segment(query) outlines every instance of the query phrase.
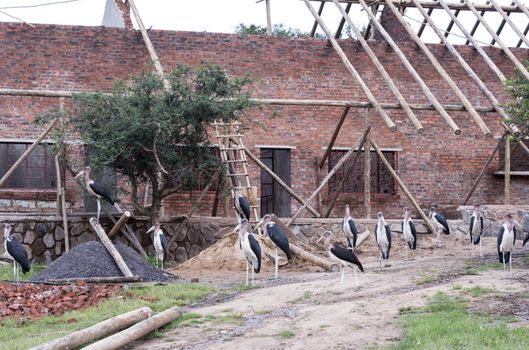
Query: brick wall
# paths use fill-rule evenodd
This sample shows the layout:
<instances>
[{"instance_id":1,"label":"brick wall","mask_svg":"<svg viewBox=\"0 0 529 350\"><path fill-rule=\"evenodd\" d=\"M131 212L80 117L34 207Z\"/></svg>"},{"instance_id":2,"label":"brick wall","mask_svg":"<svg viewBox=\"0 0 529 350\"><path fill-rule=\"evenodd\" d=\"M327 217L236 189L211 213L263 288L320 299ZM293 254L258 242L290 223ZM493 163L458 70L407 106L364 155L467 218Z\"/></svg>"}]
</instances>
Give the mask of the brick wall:
<instances>
[{"instance_id":1,"label":"brick wall","mask_svg":"<svg viewBox=\"0 0 529 350\"><path fill-rule=\"evenodd\" d=\"M223 65L232 76L250 75L255 79L250 89L253 96L263 98L367 100L360 89L326 41L315 39L297 39L205 33L161 31L151 30L149 34L167 72L177 64L197 64L203 61ZM124 79L148 66L150 61L139 32L116 28L39 25L33 28L18 24L0 23L0 88L67 90L83 91L108 90L115 79ZM460 112L449 113L464 132L457 137L435 111L419 111L417 116L425 128L425 133L418 135L402 110L390 110L389 114L400 130L391 133L375 112L368 112L372 127L372 136L381 147L398 148L399 174L422 206L428 207L434 203L448 208L459 205L496 143L496 139L483 136L468 114ZM318 107L274 106L275 117L269 107L248 112L243 121L248 127L244 143L256 154L260 154L256 145L288 145L294 147L291 151L292 188L306 199L315 188L315 156L321 156L330 139L342 110L338 107ZM33 117L59 104L58 98L0 96L0 138L34 138L42 130L30 124ZM373 41L371 46L409 103L428 103L415 82L386 43ZM397 102L357 42L344 39L341 44L351 61L379 100L385 102ZM401 42L401 48L440 101L445 104L460 104L447 85L413 43ZM433 52L474 105L490 106L488 101L442 45L428 45ZM460 52L501 101L506 99L503 87L478 54L468 47L459 47ZM472 199L488 203L502 203L503 182L501 177L494 176L491 171L499 164L496 158ZM367 112L352 108L335 144L340 147L351 146L361 134ZM403 207L410 205L400 189L396 196L380 196L372 198L373 212L383 210L390 216L400 216ZM529 181L524 177L512 178L512 203L526 202ZM486 48L487 52L509 78L514 74L514 67L497 48ZM342 215L341 204L345 201L351 202L353 215L362 216L362 194L347 194L340 198L340 208L334 215ZM190 196L182 195L167 201L169 213L181 213L187 211ZM489 113L482 116L497 138L502 133L498 115ZM250 164L252 184L259 185L260 173L256 165ZM198 212L211 213L212 193ZM529 59L529 50L514 49L515 54L521 59ZM323 191L323 203L328 200L329 192ZM292 211L299 206L292 200ZM79 208L79 201L71 205ZM69 180L69 190L74 191ZM325 166L322 176L328 171Z\"/></svg>"}]
</instances>

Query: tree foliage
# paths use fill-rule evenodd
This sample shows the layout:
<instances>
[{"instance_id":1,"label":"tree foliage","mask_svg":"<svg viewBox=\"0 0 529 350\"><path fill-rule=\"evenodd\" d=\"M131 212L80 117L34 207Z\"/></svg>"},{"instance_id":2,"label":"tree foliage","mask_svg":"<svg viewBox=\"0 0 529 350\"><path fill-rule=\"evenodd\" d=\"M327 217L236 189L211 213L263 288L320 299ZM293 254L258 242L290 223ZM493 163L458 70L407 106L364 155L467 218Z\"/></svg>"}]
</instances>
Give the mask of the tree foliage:
<instances>
[{"instance_id":1,"label":"tree foliage","mask_svg":"<svg viewBox=\"0 0 529 350\"><path fill-rule=\"evenodd\" d=\"M529 81L521 74L518 71L514 79L504 81L504 85L508 94L509 94L512 99L504 107L511 117L514 124L523 129L529 129ZM529 66L526 62L526 66L529 67Z\"/></svg>"},{"instance_id":2,"label":"tree foliage","mask_svg":"<svg viewBox=\"0 0 529 350\"><path fill-rule=\"evenodd\" d=\"M301 31L300 29L289 28L285 28L283 24L276 24L272 26L272 36L281 37L302 38L306 38L310 37L310 33ZM248 25L241 23L235 28L235 32L239 34L248 34L263 35L267 35L267 28L263 26L252 24ZM316 32L315 37L321 39L325 39L325 35Z\"/></svg>"},{"instance_id":3,"label":"tree foliage","mask_svg":"<svg viewBox=\"0 0 529 350\"><path fill-rule=\"evenodd\" d=\"M254 105L249 99L249 94L242 90L249 80L245 78L230 78L220 66L204 65L197 68L178 66L167 78L170 84L170 90L164 89L162 80L154 73L145 73L133 78L130 83L116 82L111 94L99 93L75 94L73 100L73 110L67 121L66 128L78 132L90 152L90 165L95 168L110 167L130 180L133 203L137 211L143 209L136 199L138 186L149 181L152 186L152 203L147 213L154 218L158 215L162 199L175 192L195 186L198 179L206 180L214 174L220 163L209 147L207 128L214 120L231 121L241 111Z\"/></svg>"}]
</instances>

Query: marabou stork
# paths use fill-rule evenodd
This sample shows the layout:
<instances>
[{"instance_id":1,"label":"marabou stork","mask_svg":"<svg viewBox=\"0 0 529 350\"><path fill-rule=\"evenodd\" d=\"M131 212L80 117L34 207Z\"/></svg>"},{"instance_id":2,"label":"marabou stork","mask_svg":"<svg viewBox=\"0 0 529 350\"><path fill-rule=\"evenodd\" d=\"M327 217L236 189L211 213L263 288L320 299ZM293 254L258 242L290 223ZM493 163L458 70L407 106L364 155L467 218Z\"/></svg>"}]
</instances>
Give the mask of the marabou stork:
<instances>
[{"instance_id":1,"label":"marabou stork","mask_svg":"<svg viewBox=\"0 0 529 350\"><path fill-rule=\"evenodd\" d=\"M525 237L523 241L523 247L529 240L529 215L526 210L520 209L517 210L517 215L521 220L521 228L525 233Z\"/></svg>"},{"instance_id":2,"label":"marabou stork","mask_svg":"<svg viewBox=\"0 0 529 350\"><path fill-rule=\"evenodd\" d=\"M435 207L432 207L429 213L429 220L431 220L434 225L436 229L437 243L439 245L441 245L441 237L440 235L442 231L445 235L450 235L450 231L446 218L441 214L436 212L436 211Z\"/></svg>"},{"instance_id":3,"label":"marabou stork","mask_svg":"<svg viewBox=\"0 0 529 350\"><path fill-rule=\"evenodd\" d=\"M240 193L240 188L238 187L234 187L234 205L237 212L240 218L250 220L251 207L250 206L248 199Z\"/></svg>"},{"instance_id":4,"label":"marabou stork","mask_svg":"<svg viewBox=\"0 0 529 350\"><path fill-rule=\"evenodd\" d=\"M264 237L268 236L275 245L276 246L274 259L275 261L275 278L278 279L278 273L279 261L278 248L282 250L286 256L289 261L292 257L290 249L289 242L285 234L281 229L272 219L271 214L266 214L260 222L256 226L256 228L260 226L264 223Z\"/></svg>"},{"instance_id":5,"label":"marabou stork","mask_svg":"<svg viewBox=\"0 0 529 350\"><path fill-rule=\"evenodd\" d=\"M348 243L348 248L352 250L356 249L356 244L358 232L355 223L352 218L350 214L350 208L348 204L345 207L345 211L346 211L344 219L343 218L342 228L345 237Z\"/></svg>"},{"instance_id":6,"label":"marabou stork","mask_svg":"<svg viewBox=\"0 0 529 350\"><path fill-rule=\"evenodd\" d=\"M320 238L317 242L318 243L323 239L325 239L324 242L325 249L327 250L329 257L333 260L337 262L341 265L341 283L343 286L344 278L344 269L347 265L353 269L355 276L355 283L358 288L358 283L356 269L357 268L362 272L364 272L363 266L352 250L339 245L335 245L331 244L332 235L332 231L326 231Z\"/></svg>"},{"instance_id":7,"label":"marabou stork","mask_svg":"<svg viewBox=\"0 0 529 350\"><path fill-rule=\"evenodd\" d=\"M472 246L472 251L471 256L473 257L475 253L475 245L479 244L480 252L480 257L483 257L482 250L481 236L483 231L484 226L484 222L481 208L479 204L475 204L474 209L472 215L470 219L470 225L469 229L470 233L470 238Z\"/></svg>"},{"instance_id":8,"label":"marabou stork","mask_svg":"<svg viewBox=\"0 0 529 350\"><path fill-rule=\"evenodd\" d=\"M96 197L97 201L97 219L99 222L100 211L101 207L100 202L101 197L115 207L115 203L111 197L110 193L106 189L105 187L97 183L92 179L90 177L91 168L88 166L81 171L76 175L74 179L76 179L84 175L84 180L86 189L88 193L92 196Z\"/></svg>"},{"instance_id":9,"label":"marabou stork","mask_svg":"<svg viewBox=\"0 0 529 350\"><path fill-rule=\"evenodd\" d=\"M239 241L241 250L245 258L246 262L246 285L248 285L248 273L249 263L252 264L252 284L254 281L254 272L259 274L261 266L261 249L259 244L250 231L250 227L247 219L242 219L240 223L239 234Z\"/></svg>"},{"instance_id":10,"label":"marabou stork","mask_svg":"<svg viewBox=\"0 0 529 350\"><path fill-rule=\"evenodd\" d=\"M505 263L509 263L509 269L511 277L512 275L512 252L513 252L516 239L516 229L513 224L511 215L507 214L504 218L504 222L500 229L498 233L497 240L497 247L499 259L500 263L503 263L504 273L506 269Z\"/></svg>"},{"instance_id":11,"label":"marabou stork","mask_svg":"<svg viewBox=\"0 0 529 350\"><path fill-rule=\"evenodd\" d=\"M389 226L385 220L382 212L377 213L378 219L377 223L375 227L375 235L376 241L380 251L379 267L380 271L382 267L382 259L385 260L385 268L390 266L387 261L389 257L391 246L391 231Z\"/></svg>"},{"instance_id":12,"label":"marabou stork","mask_svg":"<svg viewBox=\"0 0 529 350\"><path fill-rule=\"evenodd\" d=\"M408 260L408 249L412 250L412 254L416 250L417 238L417 234L415 226L413 221L410 215L410 210L407 208L405 208L404 217L402 224L402 228L403 236L405 242L406 256L406 260ZM410 260L414 260L413 256Z\"/></svg>"},{"instance_id":13,"label":"marabou stork","mask_svg":"<svg viewBox=\"0 0 529 350\"><path fill-rule=\"evenodd\" d=\"M27 253L19 241L11 235L11 225L7 224L3 224L4 230L4 249L7 254L13 261L13 276L14 280L18 285L19 275L18 266L20 265L22 269L23 273L30 272L30 264Z\"/></svg>"},{"instance_id":14,"label":"marabou stork","mask_svg":"<svg viewBox=\"0 0 529 350\"><path fill-rule=\"evenodd\" d=\"M153 244L155 249L156 259L157 261L157 267L160 267L158 263L161 262L161 268L163 271L163 265L167 258L168 254L168 247L166 238L163 232L160 227L160 223L157 223L149 229L147 233L154 231L153 240Z\"/></svg>"}]
</instances>

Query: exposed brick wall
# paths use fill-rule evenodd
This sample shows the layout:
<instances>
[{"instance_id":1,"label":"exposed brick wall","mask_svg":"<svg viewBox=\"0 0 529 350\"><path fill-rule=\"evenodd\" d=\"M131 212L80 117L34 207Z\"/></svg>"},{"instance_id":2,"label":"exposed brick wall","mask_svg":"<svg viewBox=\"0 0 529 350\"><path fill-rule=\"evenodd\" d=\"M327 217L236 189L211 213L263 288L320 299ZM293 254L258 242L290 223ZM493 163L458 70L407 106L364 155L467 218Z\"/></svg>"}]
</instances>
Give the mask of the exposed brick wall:
<instances>
[{"instance_id":1,"label":"exposed brick wall","mask_svg":"<svg viewBox=\"0 0 529 350\"><path fill-rule=\"evenodd\" d=\"M332 48L324 41L316 39L296 39L204 33L151 30L149 34L167 72L178 64L198 64L202 61L223 65L232 76L250 75L255 79L251 89L253 96L263 98L366 100L363 93L343 65ZM85 91L108 90L115 79L124 79L148 66L150 61L139 32L116 28L39 25L33 28L18 24L0 23L0 88L68 90ZM467 113L457 112L449 113L464 132L457 137L435 111L419 111L417 116L425 128L425 133L418 135L402 110L390 110L389 114L400 130L391 133L376 112L369 111L372 127L372 136L380 146L401 149L398 155L399 173L420 204L427 207L434 203L446 207L459 205L498 140L484 136ZM292 188L306 199L315 188L315 156L321 156L331 137L336 123L343 109L339 107L317 107L277 106L275 118L269 108L257 109L246 114L244 121L248 126L245 143L253 153L260 154L256 145L288 145L294 147L291 152ZM33 117L59 104L58 98L0 96L0 138L36 137L42 129L30 124ZM373 41L371 46L409 103L428 103L426 97L386 43ZM397 102L357 42L343 39L341 45L376 97L383 102ZM445 104L461 104L414 43L402 42L401 48L441 102ZM432 52L475 105L489 106L488 101L442 45L429 45ZM459 51L501 101L506 99L503 87L478 54L468 47L460 47ZM503 179L493 175L491 170L499 164L497 158L483 179L472 200L490 203L502 203ZM352 108L336 142L336 146L350 147L361 135L366 111ZM400 189L395 197L372 197L373 213L383 209L389 217L401 215L403 207L410 205ZM524 177L512 178L512 203L527 202L529 180ZM508 78L514 75L514 67L497 48L486 48L488 53ZM343 196L335 215L342 215L342 203L346 200L351 203L353 215L363 216L362 194L348 194ZM189 205L185 194L167 201L169 214L186 212ZM482 116L497 138L502 132L497 114L491 113ZM258 167L250 162L251 182L259 185L260 175ZM211 213L212 192L199 212ZM519 59L529 59L529 50L513 49ZM329 193L324 189L323 196L324 204L328 199ZM297 201L292 200L292 211L298 207ZM67 184L72 191L72 183L70 178Z\"/></svg>"}]
</instances>

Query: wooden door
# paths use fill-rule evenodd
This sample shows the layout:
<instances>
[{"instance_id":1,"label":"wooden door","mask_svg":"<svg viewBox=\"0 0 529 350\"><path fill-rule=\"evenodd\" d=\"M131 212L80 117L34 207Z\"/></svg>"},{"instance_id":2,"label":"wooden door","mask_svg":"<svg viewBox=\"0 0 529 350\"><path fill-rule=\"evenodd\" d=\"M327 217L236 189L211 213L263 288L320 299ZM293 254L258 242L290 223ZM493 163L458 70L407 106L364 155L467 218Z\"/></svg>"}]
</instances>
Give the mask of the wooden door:
<instances>
[{"instance_id":1,"label":"wooden door","mask_svg":"<svg viewBox=\"0 0 529 350\"><path fill-rule=\"evenodd\" d=\"M283 189L272 177L265 172L261 170L261 198L260 202L261 212L261 217L269 213L273 213L279 217L291 217L291 195ZM291 186L290 149L277 149L263 148L260 155L261 161L266 165L280 178L289 186Z\"/></svg>"}]
</instances>

